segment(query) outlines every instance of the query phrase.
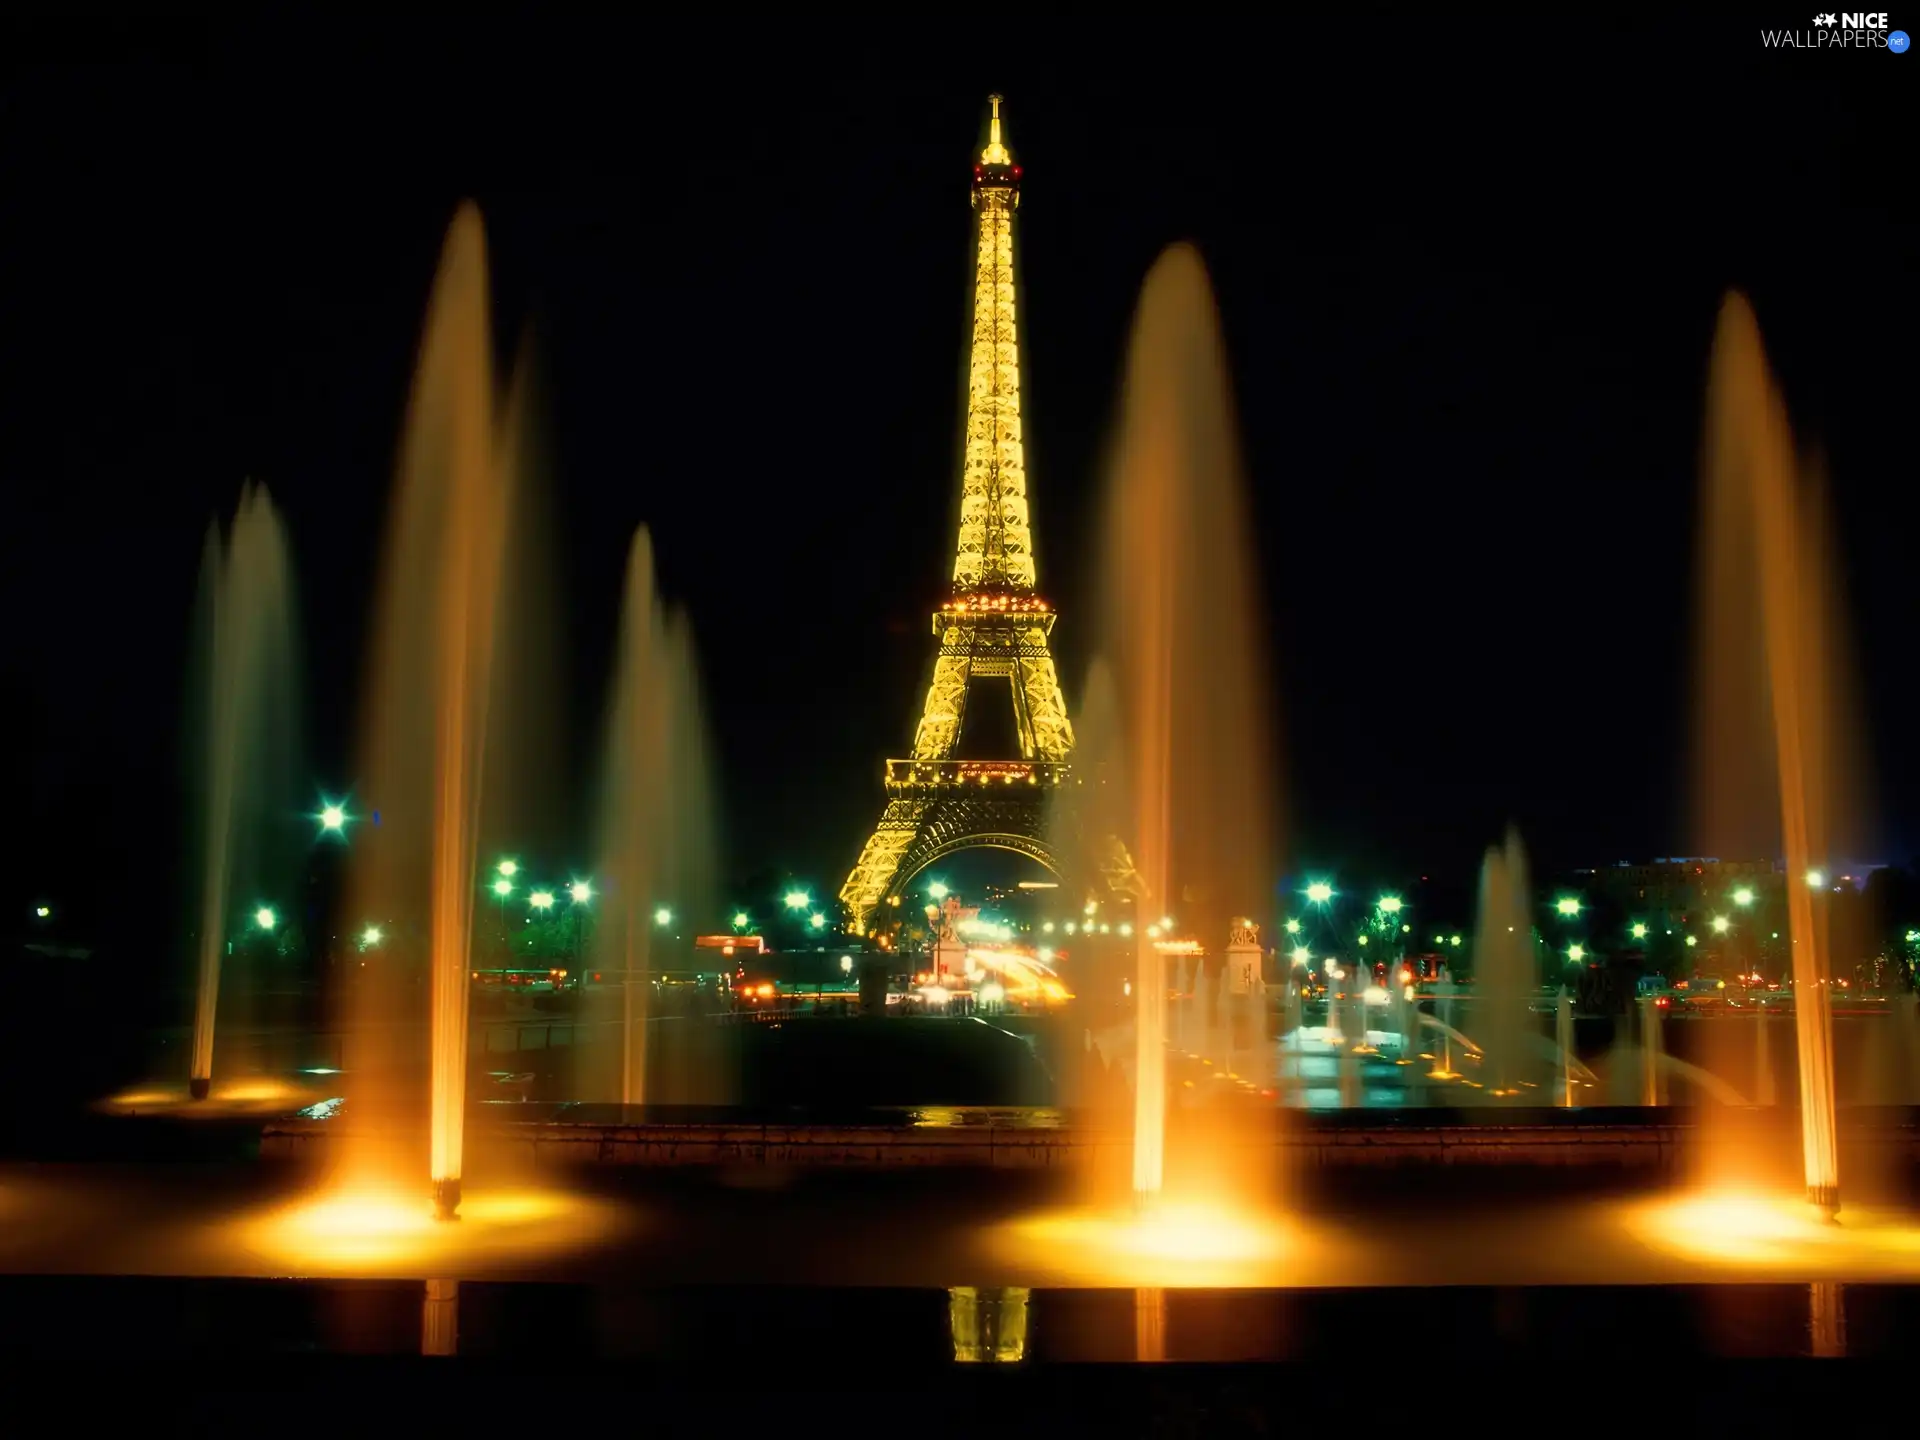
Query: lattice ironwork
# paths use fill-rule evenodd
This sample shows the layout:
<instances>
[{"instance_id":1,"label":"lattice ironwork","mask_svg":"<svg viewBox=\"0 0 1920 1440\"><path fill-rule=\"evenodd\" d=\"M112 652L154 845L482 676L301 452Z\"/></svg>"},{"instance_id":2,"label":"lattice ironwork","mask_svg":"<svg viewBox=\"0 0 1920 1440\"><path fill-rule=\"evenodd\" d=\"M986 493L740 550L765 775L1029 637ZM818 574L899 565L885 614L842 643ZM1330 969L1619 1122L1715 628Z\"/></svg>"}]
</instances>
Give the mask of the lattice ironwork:
<instances>
[{"instance_id":1,"label":"lattice ironwork","mask_svg":"<svg viewBox=\"0 0 1920 1440\"><path fill-rule=\"evenodd\" d=\"M959 849L981 846L1017 851L1058 872L1059 864L1045 837L1049 794L1065 777L1075 741L1049 642L1056 613L1035 590L1036 572L1028 509L1019 398L1020 378L1013 244L1021 172L1001 139L1000 97L993 96L989 141L974 167L972 194L977 234L973 319L958 531L950 595L932 617L932 633L939 642L927 694L913 737L911 759L888 761L889 801L840 894L863 930L875 909L926 865ZM1019 756L967 771L955 758L974 681L1006 679L1016 722Z\"/></svg>"}]
</instances>

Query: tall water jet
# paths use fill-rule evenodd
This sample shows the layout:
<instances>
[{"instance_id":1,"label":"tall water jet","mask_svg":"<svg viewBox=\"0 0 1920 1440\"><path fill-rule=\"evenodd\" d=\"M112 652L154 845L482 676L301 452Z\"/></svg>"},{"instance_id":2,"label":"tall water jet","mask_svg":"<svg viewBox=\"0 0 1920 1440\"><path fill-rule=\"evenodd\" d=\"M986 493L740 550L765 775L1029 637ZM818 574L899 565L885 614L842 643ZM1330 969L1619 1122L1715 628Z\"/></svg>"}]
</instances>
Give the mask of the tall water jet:
<instances>
[{"instance_id":1,"label":"tall water jet","mask_svg":"<svg viewBox=\"0 0 1920 1440\"><path fill-rule=\"evenodd\" d=\"M1559 1054L1563 1107L1572 1108L1575 1102L1573 1093L1574 1039L1573 1012L1570 991L1562 985L1557 998L1555 1039Z\"/></svg>"},{"instance_id":2,"label":"tall water jet","mask_svg":"<svg viewBox=\"0 0 1920 1440\"><path fill-rule=\"evenodd\" d=\"M496 682L496 637L518 442L513 403L497 430L484 231L478 209L466 203L449 227L430 299L400 453L376 629L363 784L382 817L377 840L356 851L354 888L363 913L426 913L430 1035L427 1158L436 1214L450 1219L458 1208L463 1167L469 988L477 835L490 704ZM414 1128L405 1056L367 1052L379 1084L352 1097L388 1145ZM370 1037L400 1034L411 991L396 966L383 968L361 1000L362 1032ZM376 1158L390 1183L396 1156L382 1152Z\"/></svg>"},{"instance_id":3,"label":"tall water jet","mask_svg":"<svg viewBox=\"0 0 1920 1440\"><path fill-rule=\"evenodd\" d=\"M1256 632L1260 612L1224 351L1207 273L1195 249L1181 244L1166 251L1149 272L1134 320L1115 453L1105 559L1107 643L1102 650L1114 664L1129 763L1133 857L1150 906L1177 915L1181 929L1213 948L1226 940L1234 915L1261 915L1274 876L1273 788L1268 754L1273 732L1262 684L1273 663ZM1144 925L1137 930L1133 1190L1141 1201L1159 1195L1166 1177L1165 1074L1167 983L1165 957Z\"/></svg>"},{"instance_id":4,"label":"tall water jet","mask_svg":"<svg viewBox=\"0 0 1920 1440\"><path fill-rule=\"evenodd\" d=\"M1482 1068L1489 1093L1503 1099L1518 1092L1532 1047L1533 1027L1529 1001L1538 985L1532 930L1531 899L1526 861L1518 833L1510 830L1502 846L1487 850L1483 863L1474 949L1474 1018L1470 1023L1483 1054Z\"/></svg>"},{"instance_id":5,"label":"tall water jet","mask_svg":"<svg viewBox=\"0 0 1920 1440\"><path fill-rule=\"evenodd\" d=\"M1798 456L1785 407L1768 368L1754 315L1743 297L1732 293L1721 308L1709 383L1701 533L1702 697L1697 763L1701 787L1703 837L1720 853L1783 854L1794 993L1804 1181L1809 1200L1829 1217L1839 1211L1839 1190L1828 944L1823 869L1837 841L1835 824L1859 822L1852 789L1840 768L1843 747L1857 752L1857 734L1842 728L1848 715L1846 635L1830 569L1832 546L1819 475Z\"/></svg>"},{"instance_id":6,"label":"tall water jet","mask_svg":"<svg viewBox=\"0 0 1920 1440\"><path fill-rule=\"evenodd\" d=\"M602 805L599 873L603 876L598 950L604 967L618 974L619 1079L613 1094L623 1104L642 1104L648 1099L649 1029L656 937L665 937L676 922L710 913L715 865L712 832L713 802L691 630L683 614L667 612L660 598L650 533L642 526L631 542L601 784Z\"/></svg>"},{"instance_id":7,"label":"tall water jet","mask_svg":"<svg viewBox=\"0 0 1920 1440\"><path fill-rule=\"evenodd\" d=\"M230 532L224 542L217 524L209 528L203 553L199 627L205 683L200 696L206 708L201 721L204 799L196 998L189 1079L191 1097L204 1100L210 1091L222 964L232 926L230 907L237 860L257 857L266 846L265 812L284 804L293 718L294 622L291 572L283 529L264 486L245 486Z\"/></svg>"}]
</instances>

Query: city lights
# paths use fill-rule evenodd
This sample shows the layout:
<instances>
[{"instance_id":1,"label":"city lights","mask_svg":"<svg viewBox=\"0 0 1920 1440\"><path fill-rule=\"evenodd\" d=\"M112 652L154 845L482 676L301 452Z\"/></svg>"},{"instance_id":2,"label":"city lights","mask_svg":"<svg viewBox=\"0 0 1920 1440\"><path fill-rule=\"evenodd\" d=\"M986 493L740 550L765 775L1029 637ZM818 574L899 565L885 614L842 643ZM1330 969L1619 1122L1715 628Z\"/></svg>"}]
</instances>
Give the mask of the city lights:
<instances>
[{"instance_id":1,"label":"city lights","mask_svg":"<svg viewBox=\"0 0 1920 1440\"><path fill-rule=\"evenodd\" d=\"M1570 963L1579 963L1583 961L1586 953L1582 945L1576 943L1569 946L1567 953Z\"/></svg>"},{"instance_id":2,"label":"city lights","mask_svg":"<svg viewBox=\"0 0 1920 1440\"><path fill-rule=\"evenodd\" d=\"M496 896L503 898L510 894L513 889L512 882L505 878L495 879L491 887Z\"/></svg>"},{"instance_id":3,"label":"city lights","mask_svg":"<svg viewBox=\"0 0 1920 1440\"><path fill-rule=\"evenodd\" d=\"M1686 936L1685 943L1688 948L1692 948L1697 946L1698 940L1696 936L1690 934Z\"/></svg>"},{"instance_id":4,"label":"city lights","mask_svg":"<svg viewBox=\"0 0 1920 1440\"><path fill-rule=\"evenodd\" d=\"M936 880L927 885L927 894L936 901L943 900L948 895L949 889L944 883Z\"/></svg>"},{"instance_id":5,"label":"city lights","mask_svg":"<svg viewBox=\"0 0 1920 1440\"><path fill-rule=\"evenodd\" d=\"M1730 928L1730 922L1728 918L1723 916L1714 916L1711 922L1711 927L1716 934L1726 934Z\"/></svg>"},{"instance_id":6,"label":"city lights","mask_svg":"<svg viewBox=\"0 0 1920 1440\"><path fill-rule=\"evenodd\" d=\"M1755 893L1751 888L1741 887L1733 892L1732 898L1735 904L1742 907L1753 905L1755 898Z\"/></svg>"},{"instance_id":7,"label":"city lights","mask_svg":"<svg viewBox=\"0 0 1920 1440\"><path fill-rule=\"evenodd\" d=\"M593 891L590 883L584 880L576 880L571 883L569 890L572 901L576 903L587 903L592 897Z\"/></svg>"},{"instance_id":8,"label":"city lights","mask_svg":"<svg viewBox=\"0 0 1920 1440\"><path fill-rule=\"evenodd\" d=\"M732 927L737 930L745 930L750 924L750 918L745 911L736 911L732 918Z\"/></svg>"},{"instance_id":9,"label":"city lights","mask_svg":"<svg viewBox=\"0 0 1920 1440\"><path fill-rule=\"evenodd\" d=\"M360 940L362 949L378 946L383 938L383 930L377 925L369 925L363 930Z\"/></svg>"},{"instance_id":10,"label":"city lights","mask_svg":"<svg viewBox=\"0 0 1920 1440\"><path fill-rule=\"evenodd\" d=\"M1305 891L1306 898L1315 905L1325 905L1333 898L1335 891L1329 883L1324 881L1314 881L1309 884Z\"/></svg>"},{"instance_id":11,"label":"city lights","mask_svg":"<svg viewBox=\"0 0 1920 1440\"><path fill-rule=\"evenodd\" d=\"M1556 902L1555 909L1561 916L1570 918L1578 916L1582 908L1581 901L1575 897L1560 897Z\"/></svg>"},{"instance_id":12,"label":"city lights","mask_svg":"<svg viewBox=\"0 0 1920 1440\"><path fill-rule=\"evenodd\" d=\"M542 912L550 910L555 902L554 893L548 890L539 890L533 892L529 897L529 903L533 908Z\"/></svg>"},{"instance_id":13,"label":"city lights","mask_svg":"<svg viewBox=\"0 0 1920 1440\"><path fill-rule=\"evenodd\" d=\"M853 961L851 955L842 955L839 959L839 965L843 975L851 973L853 966Z\"/></svg>"},{"instance_id":14,"label":"city lights","mask_svg":"<svg viewBox=\"0 0 1920 1440\"><path fill-rule=\"evenodd\" d=\"M1297 919L1290 918L1285 923L1284 928L1289 935L1298 935L1301 931L1301 922Z\"/></svg>"},{"instance_id":15,"label":"city lights","mask_svg":"<svg viewBox=\"0 0 1920 1440\"><path fill-rule=\"evenodd\" d=\"M496 866L497 873L502 877L510 880L518 874L519 867L516 861L512 859L502 859Z\"/></svg>"},{"instance_id":16,"label":"city lights","mask_svg":"<svg viewBox=\"0 0 1920 1440\"><path fill-rule=\"evenodd\" d=\"M1643 922L1634 922L1631 927L1631 933L1633 938L1638 939L1645 939L1648 933L1648 926Z\"/></svg>"},{"instance_id":17,"label":"city lights","mask_svg":"<svg viewBox=\"0 0 1920 1440\"><path fill-rule=\"evenodd\" d=\"M1391 895L1384 895L1378 902L1378 909L1383 913L1389 915L1399 914L1403 907L1403 903L1399 896Z\"/></svg>"},{"instance_id":18,"label":"city lights","mask_svg":"<svg viewBox=\"0 0 1920 1440\"><path fill-rule=\"evenodd\" d=\"M254 922L260 929L270 931L274 929L277 923L277 915L273 908L268 906L260 906L254 914Z\"/></svg>"},{"instance_id":19,"label":"city lights","mask_svg":"<svg viewBox=\"0 0 1920 1440\"><path fill-rule=\"evenodd\" d=\"M1294 965L1304 967L1310 965L1311 956L1307 947L1303 945L1292 948L1290 957Z\"/></svg>"},{"instance_id":20,"label":"city lights","mask_svg":"<svg viewBox=\"0 0 1920 1440\"><path fill-rule=\"evenodd\" d=\"M1824 887L1827 882L1823 872L1818 869L1811 869L1806 873L1805 880L1809 887L1818 889Z\"/></svg>"},{"instance_id":21,"label":"city lights","mask_svg":"<svg viewBox=\"0 0 1920 1440\"><path fill-rule=\"evenodd\" d=\"M35 907L35 913L36 917L43 920L49 918L52 912L50 906L42 904Z\"/></svg>"},{"instance_id":22,"label":"city lights","mask_svg":"<svg viewBox=\"0 0 1920 1440\"><path fill-rule=\"evenodd\" d=\"M809 893L803 890L791 890L784 896L784 903L788 909L797 911L807 909L811 902Z\"/></svg>"},{"instance_id":23,"label":"city lights","mask_svg":"<svg viewBox=\"0 0 1920 1440\"><path fill-rule=\"evenodd\" d=\"M319 812L318 819L323 831L337 833L343 832L348 817L343 807L337 803L330 802L325 804Z\"/></svg>"},{"instance_id":24,"label":"city lights","mask_svg":"<svg viewBox=\"0 0 1920 1440\"><path fill-rule=\"evenodd\" d=\"M656 909L653 916L655 924L662 927L671 924L673 917L672 910L668 907L663 906Z\"/></svg>"},{"instance_id":25,"label":"city lights","mask_svg":"<svg viewBox=\"0 0 1920 1440\"><path fill-rule=\"evenodd\" d=\"M824 928L826 922L826 918L823 913L815 912L810 918L809 925L816 931Z\"/></svg>"}]
</instances>

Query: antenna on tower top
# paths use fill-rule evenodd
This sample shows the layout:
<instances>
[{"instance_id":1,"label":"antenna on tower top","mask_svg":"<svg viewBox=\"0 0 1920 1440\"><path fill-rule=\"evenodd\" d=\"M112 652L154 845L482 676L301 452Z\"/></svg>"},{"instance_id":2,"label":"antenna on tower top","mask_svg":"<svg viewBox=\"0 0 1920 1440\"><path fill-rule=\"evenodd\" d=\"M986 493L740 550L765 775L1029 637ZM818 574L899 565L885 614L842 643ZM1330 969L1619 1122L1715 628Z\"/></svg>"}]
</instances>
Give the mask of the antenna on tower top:
<instances>
[{"instance_id":1,"label":"antenna on tower top","mask_svg":"<svg viewBox=\"0 0 1920 1440\"><path fill-rule=\"evenodd\" d=\"M1009 165L1012 157L1002 142L1000 107L1003 97L998 94L989 95L991 111L989 143L981 155L981 162L988 165Z\"/></svg>"}]
</instances>

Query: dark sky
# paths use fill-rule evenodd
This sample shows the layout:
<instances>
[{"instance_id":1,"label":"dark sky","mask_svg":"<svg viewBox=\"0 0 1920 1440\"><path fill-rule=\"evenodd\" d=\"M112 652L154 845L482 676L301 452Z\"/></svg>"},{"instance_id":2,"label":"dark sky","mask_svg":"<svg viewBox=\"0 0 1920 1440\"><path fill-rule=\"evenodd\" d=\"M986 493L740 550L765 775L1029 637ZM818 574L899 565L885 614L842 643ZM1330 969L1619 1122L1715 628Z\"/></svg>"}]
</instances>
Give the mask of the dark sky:
<instances>
[{"instance_id":1,"label":"dark sky","mask_svg":"<svg viewBox=\"0 0 1920 1440\"><path fill-rule=\"evenodd\" d=\"M502 350L531 326L549 404L556 728L547 746L557 787L585 795L629 534L653 526L666 590L693 612L711 701L733 873L776 866L835 889L880 801L879 762L907 741L952 538L971 242L967 179L990 89L1006 93L1007 136L1027 174L1020 223L1029 469L1043 584L1065 611L1056 635L1073 699L1082 669L1099 473L1134 295L1160 247L1191 238L1212 268L1235 371L1283 722L1283 809L1292 860L1382 874L1466 870L1510 818L1551 866L1683 851L1695 480L1707 346L1724 289L1751 293L1799 428L1831 457L1889 852L1906 854L1920 783L1906 721L1915 700L1911 421L1920 379L1913 147L1918 57L1761 51L1757 30L1804 16L1600 22L1371 19L1223 24L1095 18L989 26L978 9L865 25L417 22L310 14L270 28L87 20L69 6L56 21L9 20L0 51L0 457L6 477L4 687L19 880L37 891L173 882L184 655L201 530L253 476L286 511L301 591L315 787L347 788L369 596L412 352L441 235L463 195L487 215ZM577 834L529 838L571 864Z\"/></svg>"}]
</instances>

